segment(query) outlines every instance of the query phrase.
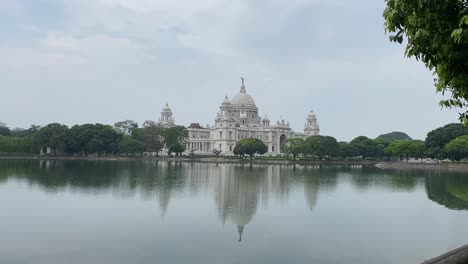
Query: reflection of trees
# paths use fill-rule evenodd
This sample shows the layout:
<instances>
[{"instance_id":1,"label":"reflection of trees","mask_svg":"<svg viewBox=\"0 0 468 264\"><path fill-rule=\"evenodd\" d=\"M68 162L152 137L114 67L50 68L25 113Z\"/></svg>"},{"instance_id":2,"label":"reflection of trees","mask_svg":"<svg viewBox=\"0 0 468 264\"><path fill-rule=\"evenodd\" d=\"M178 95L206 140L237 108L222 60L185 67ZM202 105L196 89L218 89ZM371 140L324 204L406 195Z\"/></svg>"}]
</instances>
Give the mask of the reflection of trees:
<instances>
[{"instance_id":1,"label":"reflection of trees","mask_svg":"<svg viewBox=\"0 0 468 264\"><path fill-rule=\"evenodd\" d=\"M426 191L429 199L450 209L463 210L468 210L468 179L466 175L453 173L449 174L440 175L439 173L432 173L426 176Z\"/></svg>"},{"instance_id":2,"label":"reflection of trees","mask_svg":"<svg viewBox=\"0 0 468 264\"><path fill-rule=\"evenodd\" d=\"M423 171L403 170L396 170L392 171L386 170L381 170L371 167L364 167L360 168L349 168L345 171L350 174L350 178L352 183L356 188L361 190L365 190L371 187L382 187L396 191L410 191L415 189L418 183L423 180L422 175Z\"/></svg>"},{"instance_id":3,"label":"reflection of trees","mask_svg":"<svg viewBox=\"0 0 468 264\"><path fill-rule=\"evenodd\" d=\"M180 192L186 192L190 195L213 192L219 217L223 223L230 222L237 226L240 240L246 225L250 223L257 211L260 200L262 206L267 207L269 201L276 200L286 203L293 185L303 185L305 200L308 208L312 209L317 203L319 190L335 189L337 182L338 168L312 167L299 166L293 171L291 166L268 166L256 165L252 167L239 165L223 164L217 166L207 163L190 163L146 161L117 162L107 161L57 161L22 160L18 161L0 161L0 181L11 179L27 182L31 186L40 188L49 193L68 191L97 195L106 193L121 197L133 197L138 195L145 199L154 199L158 201L161 212L165 214L172 198Z\"/></svg>"}]
</instances>

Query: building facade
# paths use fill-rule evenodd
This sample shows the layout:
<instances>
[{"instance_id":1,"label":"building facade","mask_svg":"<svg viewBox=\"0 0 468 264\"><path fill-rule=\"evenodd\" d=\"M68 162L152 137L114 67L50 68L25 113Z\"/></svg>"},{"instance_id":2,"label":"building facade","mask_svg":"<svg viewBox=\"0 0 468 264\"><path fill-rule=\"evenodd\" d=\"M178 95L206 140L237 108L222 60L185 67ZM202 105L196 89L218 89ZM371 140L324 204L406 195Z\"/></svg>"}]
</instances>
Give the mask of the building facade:
<instances>
[{"instance_id":1,"label":"building facade","mask_svg":"<svg viewBox=\"0 0 468 264\"><path fill-rule=\"evenodd\" d=\"M197 123L193 123L188 127L189 137L187 140L186 151L192 151L197 154L212 154L213 149L221 150L221 155L233 155L233 149L237 142L246 138L256 138L262 140L268 148L267 154L274 155L280 154L283 151L288 139L295 138L306 138L313 135L319 135L320 131L318 122L315 114L312 110L307 117L303 132L294 132L289 125L289 123L282 120L272 124L266 114L262 119L259 114L259 110L255 103L254 99L246 91L243 78L239 92L231 100L226 96L222 101L217 112L214 125L204 127ZM167 103L161 114L159 123L167 127L175 124L171 109Z\"/></svg>"}]
</instances>

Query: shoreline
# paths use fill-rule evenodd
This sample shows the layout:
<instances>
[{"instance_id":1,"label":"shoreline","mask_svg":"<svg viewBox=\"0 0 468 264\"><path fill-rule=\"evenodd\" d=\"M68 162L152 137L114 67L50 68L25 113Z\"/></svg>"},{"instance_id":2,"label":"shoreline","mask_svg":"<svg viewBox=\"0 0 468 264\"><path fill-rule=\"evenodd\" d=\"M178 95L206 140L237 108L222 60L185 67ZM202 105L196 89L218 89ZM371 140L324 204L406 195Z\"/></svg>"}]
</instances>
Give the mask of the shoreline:
<instances>
[{"instance_id":1,"label":"shoreline","mask_svg":"<svg viewBox=\"0 0 468 264\"><path fill-rule=\"evenodd\" d=\"M105 156L101 157L91 156L50 156L28 155L0 155L0 160L73 160L96 161L170 161L189 162L212 163L245 164L282 165L305 165L318 166L322 165L351 166L372 166L384 170L390 169L407 170L440 170L445 171L468 172L468 163L409 163L401 162L379 161L322 161L304 160L270 159L243 159L220 157L169 157L165 156L153 157L125 157Z\"/></svg>"},{"instance_id":2,"label":"shoreline","mask_svg":"<svg viewBox=\"0 0 468 264\"><path fill-rule=\"evenodd\" d=\"M437 163L416 163L394 162L381 162L374 165L381 169L387 169L410 170L434 170L454 172L468 172L468 163L451 163L447 162Z\"/></svg>"}]
</instances>

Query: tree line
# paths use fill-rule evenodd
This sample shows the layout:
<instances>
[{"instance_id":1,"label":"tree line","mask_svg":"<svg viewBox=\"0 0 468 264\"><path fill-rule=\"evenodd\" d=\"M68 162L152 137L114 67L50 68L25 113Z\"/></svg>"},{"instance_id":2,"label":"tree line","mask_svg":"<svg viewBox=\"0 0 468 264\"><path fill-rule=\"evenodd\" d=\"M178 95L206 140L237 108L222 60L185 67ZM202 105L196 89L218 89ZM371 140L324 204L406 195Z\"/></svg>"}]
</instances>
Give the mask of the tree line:
<instances>
[{"instance_id":1,"label":"tree line","mask_svg":"<svg viewBox=\"0 0 468 264\"><path fill-rule=\"evenodd\" d=\"M149 151L159 156L164 148L171 154L182 155L185 149L188 132L186 128L181 126L166 128L152 121L145 121L140 127L135 121L127 120L112 125L96 124L75 125L70 127L62 124L52 123L41 127L33 125L27 129L0 127L0 153L39 153L41 148L48 147L51 155L61 154L82 156L95 155L120 155L137 156ZM428 158L460 160L468 157L468 127L461 124L449 124L429 132L425 140L414 140L402 132L392 132L373 139L361 135L348 142L339 142L332 136L311 136L304 140L299 138L290 139L285 147L284 153L293 159L302 158L334 158L349 159L353 158L368 159L384 159L397 158L401 160ZM267 152L267 148L261 140L249 138L238 142L233 151L236 156L247 156L262 155Z\"/></svg>"},{"instance_id":2,"label":"tree line","mask_svg":"<svg viewBox=\"0 0 468 264\"><path fill-rule=\"evenodd\" d=\"M406 134L402 132L393 132L381 135L374 140L364 136L357 137L349 142L338 142L335 138L328 136L311 136L304 140L299 138L295 138L290 140L285 152L288 155L294 160L298 157L307 158L317 158L322 159L325 157L346 159L358 157L362 159L388 159L397 158L402 161L411 158L419 159L426 158L444 159L448 158L457 161L468 158L468 127L461 124L450 124L433 130L428 133L425 141L412 139Z\"/></svg>"},{"instance_id":3,"label":"tree line","mask_svg":"<svg viewBox=\"0 0 468 264\"><path fill-rule=\"evenodd\" d=\"M50 155L64 154L81 156L96 155L100 156L105 155L126 155L130 156L143 155L146 151L159 155L165 147L169 154L181 155L185 150L185 141L188 136L188 132L186 128L182 126L178 126L167 128L163 127L152 121L145 121L140 128L136 122L130 120L126 120L113 125L95 124L90 124L76 125L69 127L65 125L57 123L52 123L41 127L33 125L28 129L23 129L17 128L12 130L4 127L0 128L0 153L38 153L42 150L45 153L47 147L50 151Z\"/></svg>"}]
</instances>

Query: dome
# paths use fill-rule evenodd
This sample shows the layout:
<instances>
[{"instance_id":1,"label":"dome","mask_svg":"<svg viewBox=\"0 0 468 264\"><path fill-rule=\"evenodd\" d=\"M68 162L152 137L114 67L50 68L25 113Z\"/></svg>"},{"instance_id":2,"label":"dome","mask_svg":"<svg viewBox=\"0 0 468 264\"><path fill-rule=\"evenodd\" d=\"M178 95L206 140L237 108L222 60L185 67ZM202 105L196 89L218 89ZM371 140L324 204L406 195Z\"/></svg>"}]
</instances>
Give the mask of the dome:
<instances>
[{"instance_id":1,"label":"dome","mask_svg":"<svg viewBox=\"0 0 468 264\"><path fill-rule=\"evenodd\" d=\"M163 109L164 112L171 112L171 108L169 106L167 102L165 106Z\"/></svg>"},{"instance_id":2,"label":"dome","mask_svg":"<svg viewBox=\"0 0 468 264\"><path fill-rule=\"evenodd\" d=\"M263 121L265 121L269 122L270 121L268 117L267 116L266 114L265 117L264 116Z\"/></svg>"},{"instance_id":3,"label":"dome","mask_svg":"<svg viewBox=\"0 0 468 264\"><path fill-rule=\"evenodd\" d=\"M240 92L236 95L233 98L231 102L234 105L244 105L255 106L255 104L254 99L250 95L246 93L245 86L243 85L242 84Z\"/></svg>"},{"instance_id":4,"label":"dome","mask_svg":"<svg viewBox=\"0 0 468 264\"><path fill-rule=\"evenodd\" d=\"M312 109L308 116L309 117L316 117L315 113L314 113Z\"/></svg>"},{"instance_id":5,"label":"dome","mask_svg":"<svg viewBox=\"0 0 468 264\"><path fill-rule=\"evenodd\" d=\"M226 95L222 102L222 105L231 105L231 103L228 98L227 95Z\"/></svg>"}]
</instances>

